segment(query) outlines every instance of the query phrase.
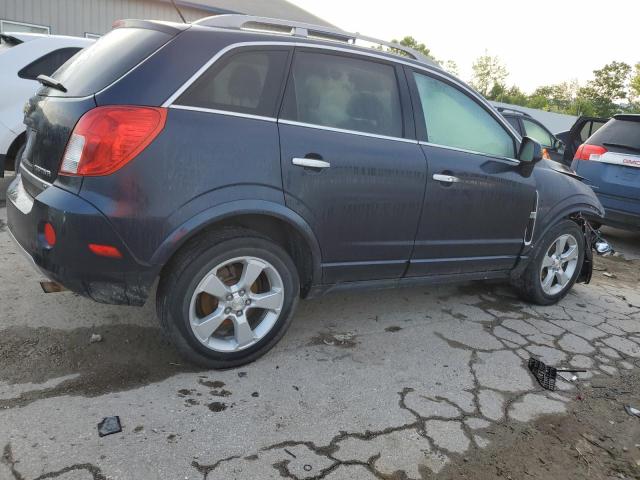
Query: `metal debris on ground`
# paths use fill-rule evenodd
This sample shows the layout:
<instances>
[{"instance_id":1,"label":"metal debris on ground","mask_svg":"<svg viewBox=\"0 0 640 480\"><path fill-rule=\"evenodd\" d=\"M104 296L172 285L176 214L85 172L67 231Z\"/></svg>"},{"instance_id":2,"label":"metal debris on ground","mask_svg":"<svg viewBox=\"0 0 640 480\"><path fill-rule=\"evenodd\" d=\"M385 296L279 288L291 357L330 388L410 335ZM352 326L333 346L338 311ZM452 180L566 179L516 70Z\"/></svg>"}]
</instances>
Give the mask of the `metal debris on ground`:
<instances>
[{"instance_id":1,"label":"metal debris on ground","mask_svg":"<svg viewBox=\"0 0 640 480\"><path fill-rule=\"evenodd\" d=\"M98 432L100 437L102 437L113 434L121 432L122 430L120 421L119 416L112 416L110 417L105 417L98 425Z\"/></svg>"},{"instance_id":2,"label":"metal debris on ground","mask_svg":"<svg viewBox=\"0 0 640 480\"><path fill-rule=\"evenodd\" d=\"M591 231L593 241L592 245L594 245L597 254L600 255L605 256L614 254L615 252L611 245L607 240L603 238L601 231L599 229L595 229L587 222L588 227Z\"/></svg>"},{"instance_id":3,"label":"metal debris on ground","mask_svg":"<svg viewBox=\"0 0 640 480\"><path fill-rule=\"evenodd\" d=\"M542 387L547 390L555 391L556 387L557 372L578 373L587 371L583 369L558 369L554 367L548 366L543 362L532 357L528 360L528 368ZM574 375L571 380L574 381L578 378Z\"/></svg>"},{"instance_id":4,"label":"metal debris on ground","mask_svg":"<svg viewBox=\"0 0 640 480\"><path fill-rule=\"evenodd\" d=\"M100 334L92 334L90 338L89 343L97 343L102 342L103 338Z\"/></svg>"},{"instance_id":5,"label":"metal debris on ground","mask_svg":"<svg viewBox=\"0 0 640 480\"><path fill-rule=\"evenodd\" d=\"M631 406L632 405L625 405L624 407L626 412L630 415L633 416L640 418L640 410Z\"/></svg>"}]
</instances>

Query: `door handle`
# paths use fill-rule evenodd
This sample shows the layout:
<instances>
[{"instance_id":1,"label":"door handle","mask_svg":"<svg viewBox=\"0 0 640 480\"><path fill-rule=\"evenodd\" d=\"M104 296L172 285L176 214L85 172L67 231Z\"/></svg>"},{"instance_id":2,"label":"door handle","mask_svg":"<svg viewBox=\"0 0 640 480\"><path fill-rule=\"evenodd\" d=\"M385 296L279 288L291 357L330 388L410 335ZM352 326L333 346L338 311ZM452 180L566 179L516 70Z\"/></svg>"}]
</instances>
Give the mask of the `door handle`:
<instances>
[{"instance_id":1,"label":"door handle","mask_svg":"<svg viewBox=\"0 0 640 480\"><path fill-rule=\"evenodd\" d=\"M441 174L433 174L433 179L440 182L449 183L454 183L459 182L459 178L454 176Z\"/></svg>"},{"instance_id":2,"label":"door handle","mask_svg":"<svg viewBox=\"0 0 640 480\"><path fill-rule=\"evenodd\" d=\"M306 168L310 168L321 169L328 168L332 165L328 162L323 160L312 158L300 158L294 157L296 158L292 158L292 164L294 165L301 166Z\"/></svg>"}]
</instances>

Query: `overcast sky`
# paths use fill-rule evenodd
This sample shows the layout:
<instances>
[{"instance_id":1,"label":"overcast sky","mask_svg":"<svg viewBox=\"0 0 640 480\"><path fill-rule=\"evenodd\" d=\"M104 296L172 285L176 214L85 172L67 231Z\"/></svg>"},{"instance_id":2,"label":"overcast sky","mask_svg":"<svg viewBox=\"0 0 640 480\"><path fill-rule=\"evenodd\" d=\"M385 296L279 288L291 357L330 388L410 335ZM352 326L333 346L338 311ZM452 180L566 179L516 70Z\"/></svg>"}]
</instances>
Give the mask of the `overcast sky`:
<instances>
[{"instance_id":1,"label":"overcast sky","mask_svg":"<svg viewBox=\"0 0 640 480\"><path fill-rule=\"evenodd\" d=\"M593 70L615 60L624 61L632 65L640 61L640 34L638 30L640 15L640 0L483 0L390 0L384 1L366 0L288 0L345 30L356 31L382 39L400 38L409 35L426 44L436 58L456 61L463 80L470 80L472 61L486 51L500 57L510 73L508 84L516 84L529 93L538 86L577 79L582 83L590 79Z\"/></svg>"}]
</instances>

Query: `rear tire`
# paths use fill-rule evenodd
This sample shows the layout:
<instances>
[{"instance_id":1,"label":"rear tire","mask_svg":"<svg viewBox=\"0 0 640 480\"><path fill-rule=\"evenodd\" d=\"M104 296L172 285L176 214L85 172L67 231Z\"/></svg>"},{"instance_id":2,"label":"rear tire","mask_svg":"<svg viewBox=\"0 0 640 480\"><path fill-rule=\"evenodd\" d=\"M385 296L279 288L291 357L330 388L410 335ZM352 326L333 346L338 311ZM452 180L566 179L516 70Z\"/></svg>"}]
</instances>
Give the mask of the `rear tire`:
<instances>
[{"instance_id":1,"label":"rear tire","mask_svg":"<svg viewBox=\"0 0 640 480\"><path fill-rule=\"evenodd\" d=\"M528 265L519 279L514 282L514 286L522 299L531 303L542 305L551 305L556 303L565 296L572 287L580 273L584 259L585 247L584 235L581 229L575 222L568 220L563 220L549 230L539 243Z\"/></svg>"},{"instance_id":2,"label":"rear tire","mask_svg":"<svg viewBox=\"0 0 640 480\"><path fill-rule=\"evenodd\" d=\"M205 234L190 242L166 267L159 284L156 302L160 323L168 337L183 356L191 362L207 368L221 369L235 367L254 361L272 348L284 334L289 326L299 297L299 278L295 265L285 250L267 238L249 230L232 228Z\"/></svg>"}]
</instances>

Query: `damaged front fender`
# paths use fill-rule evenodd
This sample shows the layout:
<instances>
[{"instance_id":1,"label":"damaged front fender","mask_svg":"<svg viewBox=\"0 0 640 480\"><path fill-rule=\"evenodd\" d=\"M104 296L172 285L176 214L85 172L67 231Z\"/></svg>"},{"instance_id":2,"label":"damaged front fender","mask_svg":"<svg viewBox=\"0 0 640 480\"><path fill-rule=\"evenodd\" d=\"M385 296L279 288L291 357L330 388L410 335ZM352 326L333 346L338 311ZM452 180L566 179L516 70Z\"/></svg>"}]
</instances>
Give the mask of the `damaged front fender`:
<instances>
[{"instance_id":1,"label":"damaged front fender","mask_svg":"<svg viewBox=\"0 0 640 480\"><path fill-rule=\"evenodd\" d=\"M595 232L593 228L587 220L583 218L581 214L577 214L571 218L579 225L580 225L584 235L585 249L583 261L580 272L576 280L577 283L582 283L589 284L592 277L593 269L593 253L598 236L594 234Z\"/></svg>"}]
</instances>

